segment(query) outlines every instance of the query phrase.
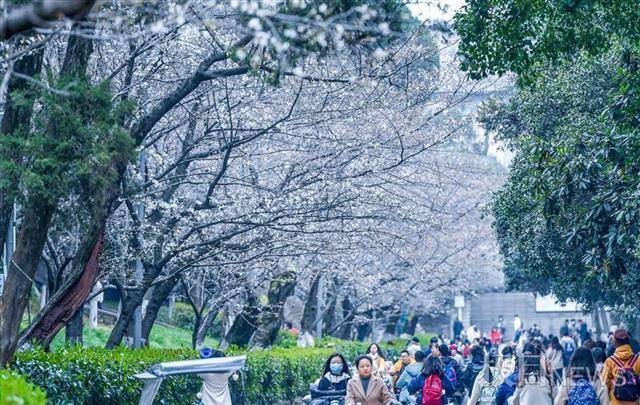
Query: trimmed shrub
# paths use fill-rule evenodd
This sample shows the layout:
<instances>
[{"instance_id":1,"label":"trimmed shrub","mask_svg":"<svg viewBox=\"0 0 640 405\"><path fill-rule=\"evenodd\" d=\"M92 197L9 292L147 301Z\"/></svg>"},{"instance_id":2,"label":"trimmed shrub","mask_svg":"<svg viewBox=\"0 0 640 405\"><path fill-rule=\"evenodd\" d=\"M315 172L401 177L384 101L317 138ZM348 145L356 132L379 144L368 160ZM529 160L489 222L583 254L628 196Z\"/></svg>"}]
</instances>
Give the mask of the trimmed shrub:
<instances>
[{"instance_id":1,"label":"trimmed shrub","mask_svg":"<svg viewBox=\"0 0 640 405\"><path fill-rule=\"evenodd\" d=\"M6 370L0 370L0 405L46 405L46 395L41 389L26 381L24 377L14 372Z\"/></svg>"},{"instance_id":2,"label":"trimmed shrub","mask_svg":"<svg viewBox=\"0 0 640 405\"><path fill-rule=\"evenodd\" d=\"M28 378L33 383L39 386L47 393L48 403L55 404L70 404L137 403L143 386L142 382L133 376L137 373L144 371L153 364L164 361L179 360L197 357L197 352L185 349L169 350L147 349L131 350L124 348L109 350L98 348L83 349L79 347L68 347L50 354L40 350L19 352L13 367ZM184 399L194 398L201 385L201 381L195 376L168 378L163 382L158 398L164 399L166 403L190 403Z\"/></svg>"},{"instance_id":3,"label":"trimmed shrub","mask_svg":"<svg viewBox=\"0 0 640 405\"><path fill-rule=\"evenodd\" d=\"M50 354L37 349L18 353L13 368L45 391L50 404L82 404L137 403L144 383L133 376L160 362L198 358L199 353L191 349L162 349L146 348L135 350L120 347L113 350L98 348L66 347ZM293 400L309 393L309 384L320 377L324 361L334 351L340 352L350 361L364 352L368 344L360 342L347 342L329 338L316 341L318 347L301 349L296 347L291 348L273 347L269 349L247 352L247 369L240 380L230 383L234 403L255 404L271 404L281 400ZM201 390L202 382L198 376L166 377L156 398L162 404L178 404L197 403L196 394ZM227 351L228 356L246 353L243 349L234 348Z\"/></svg>"},{"instance_id":4,"label":"trimmed shrub","mask_svg":"<svg viewBox=\"0 0 640 405\"><path fill-rule=\"evenodd\" d=\"M134 350L123 348L108 350L97 348L65 348L57 352L48 353L38 350L27 351L19 353L13 367L45 391L51 404L81 404L136 403L139 398L143 385L134 375L145 370L154 363L198 357L198 352L191 350L146 349ZM241 379L231 384L232 396L237 400L233 403L270 404L282 399L295 399L308 394L309 383L320 377L322 365L332 350L324 348L292 349L275 348L249 352L247 362L248 370ZM175 404L196 403L196 394L201 390L202 380L196 376L166 377L156 398L164 404ZM241 354L229 350L228 355Z\"/></svg>"}]
</instances>

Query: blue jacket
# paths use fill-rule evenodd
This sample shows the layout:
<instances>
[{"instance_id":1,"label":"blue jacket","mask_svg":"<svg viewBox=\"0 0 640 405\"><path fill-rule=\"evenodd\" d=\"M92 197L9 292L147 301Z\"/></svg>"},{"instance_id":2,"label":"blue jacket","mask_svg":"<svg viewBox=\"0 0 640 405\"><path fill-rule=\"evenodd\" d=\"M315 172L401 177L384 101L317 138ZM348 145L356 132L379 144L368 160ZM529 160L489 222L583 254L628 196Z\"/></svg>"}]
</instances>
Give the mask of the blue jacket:
<instances>
[{"instance_id":1,"label":"blue jacket","mask_svg":"<svg viewBox=\"0 0 640 405\"><path fill-rule=\"evenodd\" d=\"M463 396L465 390L465 386L463 380L463 374L459 365L456 360L449 356L443 356L441 359L443 363L445 371L445 375L443 378L443 388L445 389L447 398L452 398L456 396ZM452 369L456 380L453 386L446 375L446 371L448 368Z\"/></svg>"},{"instance_id":2,"label":"blue jacket","mask_svg":"<svg viewBox=\"0 0 640 405\"><path fill-rule=\"evenodd\" d=\"M406 387L408 392L412 395L416 395L416 405L422 405L422 389L424 385L426 380L426 376L422 373L420 373L410 381Z\"/></svg>"},{"instance_id":3,"label":"blue jacket","mask_svg":"<svg viewBox=\"0 0 640 405\"><path fill-rule=\"evenodd\" d=\"M517 386L519 374L518 369L516 371L507 377L505 379L498 387L496 391L496 405L507 405L507 399L513 395Z\"/></svg>"}]
</instances>

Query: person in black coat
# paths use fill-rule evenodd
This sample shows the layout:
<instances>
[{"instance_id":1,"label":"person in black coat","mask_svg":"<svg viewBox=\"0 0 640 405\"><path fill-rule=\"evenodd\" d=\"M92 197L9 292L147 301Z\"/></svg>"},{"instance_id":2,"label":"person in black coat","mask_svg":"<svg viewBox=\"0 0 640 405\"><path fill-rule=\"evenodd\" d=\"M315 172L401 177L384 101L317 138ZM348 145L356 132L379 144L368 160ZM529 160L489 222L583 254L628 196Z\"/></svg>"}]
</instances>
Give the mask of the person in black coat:
<instances>
[{"instance_id":1,"label":"person in black coat","mask_svg":"<svg viewBox=\"0 0 640 405\"><path fill-rule=\"evenodd\" d=\"M325 363L322 376L318 384L317 390L311 394L313 398L328 396L342 396L346 395L347 383L351 376L347 362L341 354L337 353L332 353Z\"/></svg>"},{"instance_id":2,"label":"person in black coat","mask_svg":"<svg viewBox=\"0 0 640 405\"><path fill-rule=\"evenodd\" d=\"M444 344L439 345L440 358L443 364L444 375L442 380L449 380L447 381L443 381L443 389L446 391L445 396L445 401L452 402L456 404L461 404L465 390L465 386L463 382L463 375L460 367L457 361L452 356L448 345Z\"/></svg>"},{"instance_id":3,"label":"person in black coat","mask_svg":"<svg viewBox=\"0 0 640 405\"><path fill-rule=\"evenodd\" d=\"M461 334L464 329L464 326L462 322L457 318L456 318L453 325L454 339L456 340L460 340Z\"/></svg>"},{"instance_id":4,"label":"person in black coat","mask_svg":"<svg viewBox=\"0 0 640 405\"><path fill-rule=\"evenodd\" d=\"M471 362L467 366L463 373L463 381L465 386L469 393L471 393L477 376L480 372L484 370L485 356L484 350L481 346L475 345L471 348Z\"/></svg>"}]
</instances>

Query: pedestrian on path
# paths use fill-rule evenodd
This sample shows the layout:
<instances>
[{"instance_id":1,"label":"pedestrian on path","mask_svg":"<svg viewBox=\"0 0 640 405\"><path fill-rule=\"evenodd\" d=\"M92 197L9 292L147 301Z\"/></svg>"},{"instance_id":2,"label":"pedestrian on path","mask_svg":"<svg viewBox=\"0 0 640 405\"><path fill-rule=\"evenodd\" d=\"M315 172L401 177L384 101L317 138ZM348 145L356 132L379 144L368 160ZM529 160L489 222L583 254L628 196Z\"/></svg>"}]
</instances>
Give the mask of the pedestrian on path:
<instances>
[{"instance_id":1,"label":"pedestrian on path","mask_svg":"<svg viewBox=\"0 0 640 405\"><path fill-rule=\"evenodd\" d=\"M554 405L578 405L582 404L593 405L609 405L609 399L607 390L605 386L597 375L596 365L595 360L590 350L585 347L580 347L576 351L571 360L567 373L567 377L563 379L562 383L559 387L558 392L554 401Z\"/></svg>"},{"instance_id":2,"label":"pedestrian on path","mask_svg":"<svg viewBox=\"0 0 640 405\"><path fill-rule=\"evenodd\" d=\"M639 402L637 395L640 389L638 385L638 376L640 373L640 362L637 355L632 351L631 344L631 339L627 331L622 328L614 332L613 341L615 348L614 354L605 361L603 376L604 383L609 393L609 397L611 405L635 405Z\"/></svg>"},{"instance_id":3,"label":"pedestrian on path","mask_svg":"<svg viewBox=\"0 0 640 405\"><path fill-rule=\"evenodd\" d=\"M369 356L365 355L357 358L354 363L358 374L347 383L347 393L345 401L345 405L389 405L393 402L393 398L383 380L373 374L373 364L372 360Z\"/></svg>"},{"instance_id":4,"label":"pedestrian on path","mask_svg":"<svg viewBox=\"0 0 640 405\"><path fill-rule=\"evenodd\" d=\"M384 355L381 351L379 346L375 343L373 343L367 348L366 353L372 362L373 369L372 371L374 375L383 378L387 377L387 370L386 361Z\"/></svg>"},{"instance_id":5,"label":"pedestrian on path","mask_svg":"<svg viewBox=\"0 0 640 405\"><path fill-rule=\"evenodd\" d=\"M522 321L517 313L516 315L515 313L513 322L514 332L514 342L518 341L520 337L523 325Z\"/></svg>"},{"instance_id":6,"label":"pedestrian on path","mask_svg":"<svg viewBox=\"0 0 640 405\"><path fill-rule=\"evenodd\" d=\"M502 375L496 367L497 365L497 358L494 353L491 352L487 354L484 367L482 371L476 377L473 384L467 405L486 404L495 404L497 389L502 382Z\"/></svg>"},{"instance_id":7,"label":"pedestrian on path","mask_svg":"<svg viewBox=\"0 0 640 405\"><path fill-rule=\"evenodd\" d=\"M524 349L523 353L524 361L524 367L520 375L518 384L510 404L513 405L552 405L552 388L551 383L543 371L541 365L540 350L532 344L527 344Z\"/></svg>"},{"instance_id":8,"label":"pedestrian on path","mask_svg":"<svg viewBox=\"0 0 640 405\"><path fill-rule=\"evenodd\" d=\"M545 354L547 359L550 364L553 371L553 379L555 384L560 384L562 380L564 366L563 349L557 336L552 336L551 343L549 348Z\"/></svg>"}]
</instances>

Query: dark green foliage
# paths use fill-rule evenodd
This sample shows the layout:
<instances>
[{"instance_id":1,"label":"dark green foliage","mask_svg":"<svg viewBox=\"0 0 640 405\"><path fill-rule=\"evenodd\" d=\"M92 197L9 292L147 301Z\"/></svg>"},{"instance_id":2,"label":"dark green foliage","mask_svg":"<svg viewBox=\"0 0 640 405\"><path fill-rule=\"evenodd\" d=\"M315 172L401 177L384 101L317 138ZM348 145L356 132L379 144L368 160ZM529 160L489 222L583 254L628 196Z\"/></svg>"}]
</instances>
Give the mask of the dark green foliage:
<instances>
[{"instance_id":1,"label":"dark green foliage","mask_svg":"<svg viewBox=\"0 0 640 405\"><path fill-rule=\"evenodd\" d=\"M640 142L640 76L639 72L640 38L640 5L637 1L617 0L564 0L560 1L512 0L468 0L466 6L456 15L455 28L461 38L459 50L462 60L461 66L473 79L510 72L517 73L520 92L510 105L488 107L484 112L485 125L508 143L515 153L508 184L496 195L494 207L495 225L510 287L555 293L561 298L573 298L588 304L601 301L632 313L638 309L640 283L638 233L638 206Z\"/></svg>"},{"instance_id":2,"label":"dark green foliage","mask_svg":"<svg viewBox=\"0 0 640 405\"><path fill-rule=\"evenodd\" d=\"M611 100L620 100L619 89L627 77L615 66L622 51L615 49L601 57L582 56L571 62L541 70L536 80L524 89L507 105L488 107L483 114L485 125L510 145L515 154L507 184L497 193L494 203L495 226L502 254L505 258L505 271L510 287L535 290L544 293L552 291L562 299L574 298L588 305L600 301L632 310L637 309L640 298L639 245L639 200L636 195L640 189L640 134L627 113L619 113L620 109L611 105ZM638 102L632 97L627 97L625 108Z\"/></svg>"},{"instance_id":3,"label":"dark green foliage","mask_svg":"<svg viewBox=\"0 0 640 405\"><path fill-rule=\"evenodd\" d=\"M461 39L459 51L464 60L460 66L474 78L480 78L492 74L517 73L521 79L528 79L534 76L537 70L551 61L560 61L569 55L576 55L583 51L591 55L603 54L614 44L623 43L635 47L640 36L640 6L637 1L621 0L573 0L551 1L523 0L467 0L466 4L455 18L455 28Z\"/></svg>"},{"instance_id":4,"label":"dark green foliage","mask_svg":"<svg viewBox=\"0 0 640 405\"><path fill-rule=\"evenodd\" d=\"M137 403L143 384L133 375L146 370L152 364L164 361L198 358L198 352L190 349L149 349L131 350L119 347L113 350L98 348L83 349L73 347L50 353L37 350L19 352L12 369L26 376L28 380L40 387L46 392L49 403L54 404L72 403L80 404ZM237 399L244 398L247 404L271 404L281 400L292 400L308 394L309 384L319 378L326 358L334 351L340 351L350 361L366 349L367 345L360 342L347 342L332 339L318 341L321 347L301 349L274 348L248 352L248 370L245 374L244 385L241 379L232 384L232 396ZM157 398L165 404L178 404L195 403L197 393L201 388L202 381L196 376L167 378L163 383ZM228 355L245 353L239 349L227 350Z\"/></svg>"},{"instance_id":5,"label":"dark green foliage","mask_svg":"<svg viewBox=\"0 0 640 405\"><path fill-rule=\"evenodd\" d=\"M9 370L0 370L0 405L19 405L23 404L34 405L46 405L46 396L41 389L28 382L21 376Z\"/></svg>"},{"instance_id":6,"label":"dark green foliage","mask_svg":"<svg viewBox=\"0 0 640 405\"><path fill-rule=\"evenodd\" d=\"M12 135L0 137L0 170L3 174L0 184L0 189L19 197L33 195L43 199L54 201L72 191L87 193L96 188L103 187L117 175L112 164L114 160L130 159L133 155L133 142L128 133L121 125L122 117L132 107L125 103L115 103L109 90L109 83L93 86L86 80L61 79L55 82L55 87L62 90L63 94L51 92L43 89L33 90L36 94L11 95L19 102L29 103L35 98L38 104L30 132L26 126Z\"/></svg>"}]
</instances>

